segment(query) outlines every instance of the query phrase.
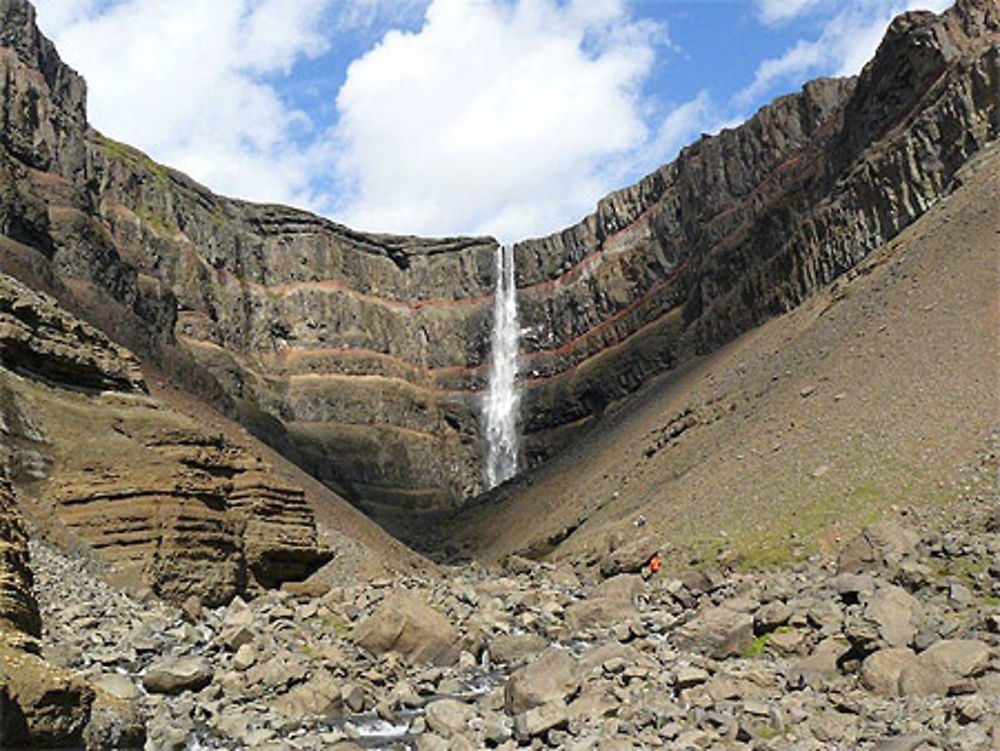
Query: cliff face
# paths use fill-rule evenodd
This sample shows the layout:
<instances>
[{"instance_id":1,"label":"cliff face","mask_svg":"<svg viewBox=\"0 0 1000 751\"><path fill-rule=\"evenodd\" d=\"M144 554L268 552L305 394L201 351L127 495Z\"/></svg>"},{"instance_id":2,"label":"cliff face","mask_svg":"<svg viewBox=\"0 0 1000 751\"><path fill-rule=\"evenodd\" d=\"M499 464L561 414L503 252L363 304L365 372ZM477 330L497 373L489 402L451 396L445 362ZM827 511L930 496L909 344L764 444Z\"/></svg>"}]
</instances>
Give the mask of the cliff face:
<instances>
[{"instance_id":1,"label":"cliff face","mask_svg":"<svg viewBox=\"0 0 1000 751\"><path fill-rule=\"evenodd\" d=\"M363 506L420 509L453 504L482 490L479 396L486 380L495 242L487 238L427 239L364 234L290 208L255 205L219 197L185 177L83 126L83 85L35 30L29 6L21 0L2 0L5 129L0 164L1 267L37 286L45 286L121 341L155 360L188 387L214 397L270 442L328 484ZM637 184L603 199L594 214L561 233L515 246L523 340L525 458L533 464L552 455L583 427L655 375L797 304L905 227L950 189L957 168L1000 133L1000 12L996 0L964 0L946 14L911 13L894 21L875 58L857 79L817 81L765 108L739 128L704 138Z\"/></svg>"},{"instance_id":2,"label":"cliff face","mask_svg":"<svg viewBox=\"0 0 1000 751\"><path fill-rule=\"evenodd\" d=\"M9 471L23 507L54 539L88 544L123 582L146 586L167 599L181 601L192 594L211 604L227 602L233 595L307 576L326 557L318 544L315 522L302 489L276 479L268 464L245 447L206 431L148 394L135 356L9 277L0 276L0 470ZM1 547L15 572L23 568L23 529L0 518ZM31 626L30 604L15 585L10 601L24 600L18 620ZM3 503L8 501L6 477L0 487Z\"/></svg>"}]
</instances>

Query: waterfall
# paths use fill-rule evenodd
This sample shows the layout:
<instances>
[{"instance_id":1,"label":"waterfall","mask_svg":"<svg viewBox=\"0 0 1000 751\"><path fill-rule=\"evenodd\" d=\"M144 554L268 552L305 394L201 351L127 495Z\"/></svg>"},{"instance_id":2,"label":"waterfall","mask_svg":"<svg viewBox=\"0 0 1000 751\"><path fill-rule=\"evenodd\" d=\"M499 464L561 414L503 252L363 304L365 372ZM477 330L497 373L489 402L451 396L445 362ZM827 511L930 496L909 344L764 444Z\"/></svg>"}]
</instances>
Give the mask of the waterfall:
<instances>
[{"instance_id":1,"label":"waterfall","mask_svg":"<svg viewBox=\"0 0 1000 751\"><path fill-rule=\"evenodd\" d=\"M518 320L514 271L513 248L509 245L500 245L497 250L491 361L487 394L485 400L485 417L488 452L485 476L487 486L491 488L513 477L517 473L519 454L518 417L520 395L517 385L517 359L520 331Z\"/></svg>"}]
</instances>

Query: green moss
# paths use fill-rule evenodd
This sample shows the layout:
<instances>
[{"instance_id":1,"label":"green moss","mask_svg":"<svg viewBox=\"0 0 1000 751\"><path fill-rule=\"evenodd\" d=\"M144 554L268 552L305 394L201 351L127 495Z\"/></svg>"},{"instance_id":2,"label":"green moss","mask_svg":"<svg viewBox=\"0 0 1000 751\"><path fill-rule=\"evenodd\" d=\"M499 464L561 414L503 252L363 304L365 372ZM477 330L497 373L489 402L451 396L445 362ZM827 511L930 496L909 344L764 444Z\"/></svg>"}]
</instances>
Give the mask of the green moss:
<instances>
[{"instance_id":1,"label":"green moss","mask_svg":"<svg viewBox=\"0 0 1000 751\"><path fill-rule=\"evenodd\" d=\"M757 637L742 653L742 657L747 658L756 658L761 657L764 655L767 644L771 636L770 632Z\"/></svg>"},{"instance_id":2,"label":"green moss","mask_svg":"<svg viewBox=\"0 0 1000 751\"><path fill-rule=\"evenodd\" d=\"M102 136L97 143L99 150L110 160L121 162L125 164L135 171L143 171L152 175L158 180L166 182L169 178L168 169L157 163L140 151L124 144Z\"/></svg>"}]
</instances>

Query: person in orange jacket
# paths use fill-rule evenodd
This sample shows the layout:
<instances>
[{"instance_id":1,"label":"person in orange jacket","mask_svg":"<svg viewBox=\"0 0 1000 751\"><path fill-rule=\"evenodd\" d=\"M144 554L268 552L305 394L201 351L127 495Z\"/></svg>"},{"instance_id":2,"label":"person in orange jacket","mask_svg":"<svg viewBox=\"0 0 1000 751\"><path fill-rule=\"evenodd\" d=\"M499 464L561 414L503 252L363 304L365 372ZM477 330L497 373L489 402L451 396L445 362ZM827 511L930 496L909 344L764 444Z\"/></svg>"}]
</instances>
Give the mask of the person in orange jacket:
<instances>
[{"instance_id":1,"label":"person in orange jacket","mask_svg":"<svg viewBox=\"0 0 1000 751\"><path fill-rule=\"evenodd\" d=\"M644 580L647 580L658 573L661 567L662 563L658 550L652 554L645 565L642 570L642 575Z\"/></svg>"}]
</instances>

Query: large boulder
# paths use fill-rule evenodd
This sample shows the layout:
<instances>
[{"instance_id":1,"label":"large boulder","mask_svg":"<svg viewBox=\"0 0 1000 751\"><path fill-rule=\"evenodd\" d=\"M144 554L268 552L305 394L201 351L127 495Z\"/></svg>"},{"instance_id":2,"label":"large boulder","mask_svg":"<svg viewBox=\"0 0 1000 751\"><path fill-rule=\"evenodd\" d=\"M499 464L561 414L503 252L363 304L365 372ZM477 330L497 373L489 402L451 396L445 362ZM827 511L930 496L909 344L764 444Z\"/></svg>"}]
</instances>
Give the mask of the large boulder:
<instances>
[{"instance_id":1,"label":"large boulder","mask_svg":"<svg viewBox=\"0 0 1000 751\"><path fill-rule=\"evenodd\" d=\"M675 643L679 648L703 654L718 659L739 655L748 649L753 641L753 618L748 614L723 606L709 608L675 630L674 639Z\"/></svg>"},{"instance_id":2,"label":"large boulder","mask_svg":"<svg viewBox=\"0 0 1000 751\"><path fill-rule=\"evenodd\" d=\"M382 602L373 615L359 623L352 632L352 639L360 646L376 654L392 651L397 652L410 664L429 663L440 666L454 664L461 651L457 633L447 618L429 606L424 599L415 593L405 590L400 590L392 594Z\"/></svg>"},{"instance_id":3,"label":"large boulder","mask_svg":"<svg viewBox=\"0 0 1000 751\"><path fill-rule=\"evenodd\" d=\"M57 667L26 651L0 643L0 744L0 748L41 747L80 747L96 693L85 681L63 669Z\"/></svg>"},{"instance_id":4,"label":"large boulder","mask_svg":"<svg viewBox=\"0 0 1000 751\"><path fill-rule=\"evenodd\" d=\"M846 632L851 641L864 652L872 652L883 647L904 648L910 644L917 632L916 622L922 610L920 603L911 595L899 587L880 583L870 595L861 594L861 608L849 618L846 624Z\"/></svg>"},{"instance_id":5,"label":"large boulder","mask_svg":"<svg viewBox=\"0 0 1000 751\"><path fill-rule=\"evenodd\" d=\"M899 678L899 693L904 696L945 696L953 689L967 682L987 669L990 662L990 648L983 642L976 640L962 640L955 639L936 642L902 668Z\"/></svg>"},{"instance_id":6,"label":"large boulder","mask_svg":"<svg viewBox=\"0 0 1000 751\"><path fill-rule=\"evenodd\" d=\"M580 686L580 673L575 660L564 650L550 647L531 663L512 674L505 689L505 705L508 712L513 715L518 715L534 708L553 702L564 701L575 694Z\"/></svg>"},{"instance_id":7,"label":"large boulder","mask_svg":"<svg viewBox=\"0 0 1000 751\"><path fill-rule=\"evenodd\" d=\"M914 554L919 540L917 533L890 521L884 521L868 527L845 545L838 556L837 567L838 573L859 573L869 571L895 571L903 561Z\"/></svg>"},{"instance_id":8,"label":"large boulder","mask_svg":"<svg viewBox=\"0 0 1000 751\"><path fill-rule=\"evenodd\" d=\"M327 671L320 671L306 682L299 685L276 699L272 705L275 711L282 716L292 720L300 721L307 717L326 716L341 706L341 687Z\"/></svg>"},{"instance_id":9,"label":"large boulder","mask_svg":"<svg viewBox=\"0 0 1000 751\"><path fill-rule=\"evenodd\" d=\"M907 648L883 648L869 655L861 665L861 677L863 684L875 693L885 696L893 697L899 695L899 679L903 669L915 659L915 655L913 651Z\"/></svg>"}]
</instances>

